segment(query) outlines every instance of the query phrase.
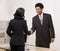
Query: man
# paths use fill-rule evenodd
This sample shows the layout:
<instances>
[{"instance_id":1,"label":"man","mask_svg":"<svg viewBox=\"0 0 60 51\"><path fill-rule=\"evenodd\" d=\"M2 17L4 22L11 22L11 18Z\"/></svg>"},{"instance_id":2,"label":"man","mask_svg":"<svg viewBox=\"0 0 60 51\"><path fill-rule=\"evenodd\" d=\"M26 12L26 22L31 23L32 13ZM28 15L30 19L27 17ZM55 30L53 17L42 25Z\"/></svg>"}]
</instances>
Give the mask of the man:
<instances>
[{"instance_id":1,"label":"man","mask_svg":"<svg viewBox=\"0 0 60 51\"><path fill-rule=\"evenodd\" d=\"M36 46L49 48L50 47L50 43L53 43L55 39L55 34L52 20L51 15L46 13L43 13L43 9L44 7L42 3L37 3L35 6L35 7L37 14L37 15L33 17L32 23L32 27L31 32L32 33L36 31Z\"/></svg>"}]
</instances>

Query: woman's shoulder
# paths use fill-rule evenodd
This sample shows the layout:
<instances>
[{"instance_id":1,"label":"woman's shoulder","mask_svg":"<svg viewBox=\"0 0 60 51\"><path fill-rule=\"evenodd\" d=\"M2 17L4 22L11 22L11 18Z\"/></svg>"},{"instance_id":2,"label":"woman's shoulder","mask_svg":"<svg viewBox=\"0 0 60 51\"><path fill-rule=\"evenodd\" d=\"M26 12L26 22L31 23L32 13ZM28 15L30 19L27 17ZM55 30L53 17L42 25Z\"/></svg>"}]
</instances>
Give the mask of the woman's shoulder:
<instances>
[{"instance_id":1,"label":"woman's shoulder","mask_svg":"<svg viewBox=\"0 0 60 51\"><path fill-rule=\"evenodd\" d=\"M25 20L23 20L23 23L26 24L28 22Z\"/></svg>"},{"instance_id":2,"label":"woman's shoulder","mask_svg":"<svg viewBox=\"0 0 60 51\"><path fill-rule=\"evenodd\" d=\"M14 21L14 19L11 19L9 22L9 24L13 23Z\"/></svg>"},{"instance_id":3,"label":"woman's shoulder","mask_svg":"<svg viewBox=\"0 0 60 51\"><path fill-rule=\"evenodd\" d=\"M24 21L26 21L25 18Z\"/></svg>"},{"instance_id":4,"label":"woman's shoulder","mask_svg":"<svg viewBox=\"0 0 60 51\"><path fill-rule=\"evenodd\" d=\"M10 23L17 22L22 22L26 23L28 21L24 20L18 20L12 19L11 18Z\"/></svg>"},{"instance_id":5,"label":"woman's shoulder","mask_svg":"<svg viewBox=\"0 0 60 51\"><path fill-rule=\"evenodd\" d=\"M14 21L14 19L11 19L10 22Z\"/></svg>"}]
</instances>

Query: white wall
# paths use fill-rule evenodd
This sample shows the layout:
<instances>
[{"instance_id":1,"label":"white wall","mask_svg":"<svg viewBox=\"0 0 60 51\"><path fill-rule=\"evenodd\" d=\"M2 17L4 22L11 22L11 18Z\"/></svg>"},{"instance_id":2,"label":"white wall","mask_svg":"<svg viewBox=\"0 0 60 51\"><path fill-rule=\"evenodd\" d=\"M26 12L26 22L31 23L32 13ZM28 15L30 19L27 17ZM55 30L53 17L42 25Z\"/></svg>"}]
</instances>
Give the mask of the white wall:
<instances>
[{"instance_id":1,"label":"white wall","mask_svg":"<svg viewBox=\"0 0 60 51\"><path fill-rule=\"evenodd\" d=\"M55 40L57 51L60 51L60 5L59 7L60 3L60 0L55 0L54 3L54 8L53 8L54 10L53 14L54 18L54 22L56 34L56 42Z\"/></svg>"},{"instance_id":2,"label":"white wall","mask_svg":"<svg viewBox=\"0 0 60 51\"><path fill-rule=\"evenodd\" d=\"M44 7L44 12L49 13L52 15L54 25L56 34L56 38L55 42L51 44L51 48L57 48L57 51L59 51L60 49L60 41L59 36L60 38L60 31L59 33L60 28L60 24L59 21L60 23L60 19L59 15L60 17L59 12L60 14L59 9L60 9L59 5L59 3L60 5L59 0L55 1L57 0L0 0L0 5L1 3L0 8L1 6L0 11L1 11L0 14L0 21L3 20L4 21L5 19L5 21L9 20L13 18L13 15L15 11L18 7L22 7L25 8L25 12L26 10L25 14L28 25L29 31L30 29L32 25L31 26L32 22L32 18L35 14L36 15L35 9L34 5L35 7L35 3L40 2L42 2L43 3L45 8ZM28 44L35 45L35 33L32 35L27 37L29 38L27 39L28 41L27 42Z\"/></svg>"}]
</instances>

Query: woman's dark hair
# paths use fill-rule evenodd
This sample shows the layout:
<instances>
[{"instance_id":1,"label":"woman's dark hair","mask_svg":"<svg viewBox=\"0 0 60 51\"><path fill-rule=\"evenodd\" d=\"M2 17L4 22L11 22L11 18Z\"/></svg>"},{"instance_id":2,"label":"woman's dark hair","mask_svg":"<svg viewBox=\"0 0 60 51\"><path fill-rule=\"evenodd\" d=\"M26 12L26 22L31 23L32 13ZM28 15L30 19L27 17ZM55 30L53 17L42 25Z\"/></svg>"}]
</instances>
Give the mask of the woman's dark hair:
<instances>
[{"instance_id":1,"label":"woman's dark hair","mask_svg":"<svg viewBox=\"0 0 60 51\"><path fill-rule=\"evenodd\" d=\"M41 3L38 3L34 6L36 7L40 7L42 10L44 7L45 6Z\"/></svg>"},{"instance_id":2,"label":"woman's dark hair","mask_svg":"<svg viewBox=\"0 0 60 51\"><path fill-rule=\"evenodd\" d=\"M14 15L14 19L24 19L24 15L25 11L24 8L18 8L15 13Z\"/></svg>"}]
</instances>

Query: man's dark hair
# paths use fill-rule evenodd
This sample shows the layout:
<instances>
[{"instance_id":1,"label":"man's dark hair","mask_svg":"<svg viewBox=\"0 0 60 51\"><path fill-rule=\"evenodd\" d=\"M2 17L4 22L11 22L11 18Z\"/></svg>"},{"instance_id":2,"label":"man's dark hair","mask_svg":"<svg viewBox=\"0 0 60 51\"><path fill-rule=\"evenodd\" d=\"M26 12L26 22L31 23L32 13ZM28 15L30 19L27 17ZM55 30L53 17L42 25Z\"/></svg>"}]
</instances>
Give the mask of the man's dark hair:
<instances>
[{"instance_id":1,"label":"man's dark hair","mask_svg":"<svg viewBox=\"0 0 60 51\"><path fill-rule=\"evenodd\" d=\"M25 12L24 8L18 8L15 13L14 15L14 19L24 19L24 12Z\"/></svg>"},{"instance_id":2,"label":"man's dark hair","mask_svg":"<svg viewBox=\"0 0 60 51\"><path fill-rule=\"evenodd\" d=\"M45 6L41 3L38 3L34 6L36 7L40 7L42 10L44 7Z\"/></svg>"}]
</instances>

